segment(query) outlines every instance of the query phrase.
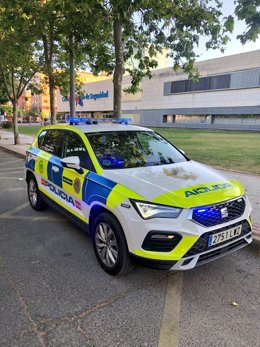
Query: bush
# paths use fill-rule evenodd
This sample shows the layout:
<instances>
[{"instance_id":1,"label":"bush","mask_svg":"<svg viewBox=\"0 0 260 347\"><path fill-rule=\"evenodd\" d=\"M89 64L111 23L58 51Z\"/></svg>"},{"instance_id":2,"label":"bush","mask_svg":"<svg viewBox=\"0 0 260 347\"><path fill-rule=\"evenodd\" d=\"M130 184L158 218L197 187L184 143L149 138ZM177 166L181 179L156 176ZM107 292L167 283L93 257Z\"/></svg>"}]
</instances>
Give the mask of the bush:
<instances>
[{"instance_id":1,"label":"bush","mask_svg":"<svg viewBox=\"0 0 260 347\"><path fill-rule=\"evenodd\" d=\"M12 127L12 123L8 121L4 121L2 124L2 128L5 129L10 129Z\"/></svg>"}]
</instances>

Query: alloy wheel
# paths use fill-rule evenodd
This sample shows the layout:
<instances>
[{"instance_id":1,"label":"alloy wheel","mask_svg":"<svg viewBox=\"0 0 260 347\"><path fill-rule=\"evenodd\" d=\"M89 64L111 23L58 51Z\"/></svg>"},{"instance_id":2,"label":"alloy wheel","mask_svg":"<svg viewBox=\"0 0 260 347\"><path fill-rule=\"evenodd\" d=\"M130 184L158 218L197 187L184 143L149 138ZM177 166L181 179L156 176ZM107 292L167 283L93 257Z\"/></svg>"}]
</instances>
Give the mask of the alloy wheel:
<instances>
[{"instance_id":1,"label":"alloy wheel","mask_svg":"<svg viewBox=\"0 0 260 347\"><path fill-rule=\"evenodd\" d=\"M36 206L38 198L37 189L37 187L35 181L31 179L29 183L29 188L28 193L29 191L29 197L30 201L33 206Z\"/></svg>"},{"instance_id":2,"label":"alloy wheel","mask_svg":"<svg viewBox=\"0 0 260 347\"><path fill-rule=\"evenodd\" d=\"M116 237L114 232L112 228L107 224L103 222L97 225L96 229L95 240L97 251L101 261L108 267L111 268L117 263L118 257L118 245Z\"/></svg>"}]
</instances>

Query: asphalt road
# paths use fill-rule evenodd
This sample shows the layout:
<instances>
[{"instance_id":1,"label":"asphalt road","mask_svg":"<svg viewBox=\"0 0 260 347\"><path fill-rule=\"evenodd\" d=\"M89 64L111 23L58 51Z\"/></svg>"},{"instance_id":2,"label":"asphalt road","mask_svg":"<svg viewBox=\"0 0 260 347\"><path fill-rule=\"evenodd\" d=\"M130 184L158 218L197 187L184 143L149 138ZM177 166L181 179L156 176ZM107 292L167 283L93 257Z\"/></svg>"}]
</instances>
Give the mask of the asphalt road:
<instances>
[{"instance_id":1,"label":"asphalt road","mask_svg":"<svg viewBox=\"0 0 260 347\"><path fill-rule=\"evenodd\" d=\"M0 151L0 347L13 346L94 346L98 347L109 346L142 346L154 347L158 345L162 320L168 308L169 321L175 321L178 333L168 346L176 347L179 339L179 347L194 346L217 346L252 347L259 346L260 336L259 328L260 316L260 250L257 245L250 246L218 261L182 274L171 273L138 266L132 273L119 277L111 277L102 270L96 261L91 242L87 235L58 213L49 209L42 212L33 211L27 201L26 184L24 178L24 161L13 156ZM182 284L179 296L180 308L164 305L168 277L173 281L181 279Z\"/></svg>"}]
</instances>

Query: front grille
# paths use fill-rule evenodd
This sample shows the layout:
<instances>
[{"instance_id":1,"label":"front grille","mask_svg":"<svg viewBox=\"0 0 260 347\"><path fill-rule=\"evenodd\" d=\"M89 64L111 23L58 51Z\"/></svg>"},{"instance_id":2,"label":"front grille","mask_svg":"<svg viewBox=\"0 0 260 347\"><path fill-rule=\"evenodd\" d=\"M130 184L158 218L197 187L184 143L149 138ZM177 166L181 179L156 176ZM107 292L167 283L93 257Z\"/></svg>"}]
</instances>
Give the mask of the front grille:
<instances>
[{"instance_id":1,"label":"front grille","mask_svg":"<svg viewBox=\"0 0 260 347\"><path fill-rule=\"evenodd\" d=\"M222 203L218 204L201 207L195 208L192 213L192 219L196 222L206 227L214 226L220 224L228 222L237 218L241 217L244 212L245 208L245 202L244 198L240 197L240 198Z\"/></svg>"},{"instance_id":2,"label":"front grille","mask_svg":"<svg viewBox=\"0 0 260 347\"><path fill-rule=\"evenodd\" d=\"M143 240L142 248L148 251L163 252L169 252L173 250L175 248L182 238L180 234L158 231L150 231L147 235L144 241Z\"/></svg>"},{"instance_id":3,"label":"front grille","mask_svg":"<svg viewBox=\"0 0 260 347\"><path fill-rule=\"evenodd\" d=\"M242 230L241 234L235 237L230 240L227 240L219 244L218 244L208 247L208 242L210 235L214 235L215 234L229 229L240 225L241 223L242 222L238 222L227 227L222 228L209 232L203 234L196 242L190 250L186 253L184 257L186 257L193 256L206 251L210 249L211 250L220 246L228 243L247 234L251 231L251 228L249 224L245 219L242 223Z\"/></svg>"}]
</instances>

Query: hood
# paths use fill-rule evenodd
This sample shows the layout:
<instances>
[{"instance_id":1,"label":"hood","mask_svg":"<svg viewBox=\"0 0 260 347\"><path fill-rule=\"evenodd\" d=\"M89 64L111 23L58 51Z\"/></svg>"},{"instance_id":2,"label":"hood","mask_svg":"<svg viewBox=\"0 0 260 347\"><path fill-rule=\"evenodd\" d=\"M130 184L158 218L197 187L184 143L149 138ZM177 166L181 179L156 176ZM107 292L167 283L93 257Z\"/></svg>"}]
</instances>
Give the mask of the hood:
<instances>
[{"instance_id":1,"label":"hood","mask_svg":"<svg viewBox=\"0 0 260 347\"><path fill-rule=\"evenodd\" d=\"M227 200L240 196L244 194L244 190L242 186L239 182L229 178L220 172L204 165L193 161L188 161L180 163L159 166L114 170L103 170L103 176L128 188L140 195L147 201L173 206L186 208L205 205Z\"/></svg>"}]
</instances>

